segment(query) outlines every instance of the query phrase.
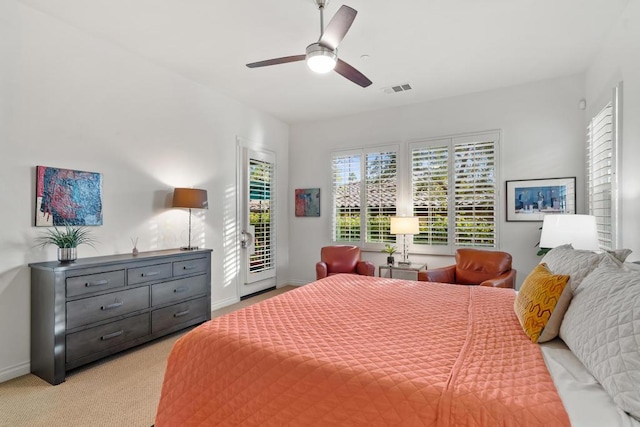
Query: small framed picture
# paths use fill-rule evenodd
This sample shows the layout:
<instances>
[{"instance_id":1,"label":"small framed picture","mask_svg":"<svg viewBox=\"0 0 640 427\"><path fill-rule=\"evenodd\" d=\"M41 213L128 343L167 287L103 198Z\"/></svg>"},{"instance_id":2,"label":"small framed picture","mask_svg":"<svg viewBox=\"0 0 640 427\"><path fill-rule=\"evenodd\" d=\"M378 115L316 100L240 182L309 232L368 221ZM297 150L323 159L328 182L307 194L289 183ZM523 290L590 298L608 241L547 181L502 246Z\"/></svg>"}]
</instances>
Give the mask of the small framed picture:
<instances>
[{"instance_id":1,"label":"small framed picture","mask_svg":"<svg viewBox=\"0 0 640 427\"><path fill-rule=\"evenodd\" d=\"M320 188L311 188L307 189L295 189L295 217L320 217Z\"/></svg>"},{"instance_id":2,"label":"small framed picture","mask_svg":"<svg viewBox=\"0 0 640 427\"><path fill-rule=\"evenodd\" d=\"M570 177L559 178L519 180L506 181L507 207L507 221L542 221L545 214L576 214L576 177Z\"/></svg>"}]
</instances>

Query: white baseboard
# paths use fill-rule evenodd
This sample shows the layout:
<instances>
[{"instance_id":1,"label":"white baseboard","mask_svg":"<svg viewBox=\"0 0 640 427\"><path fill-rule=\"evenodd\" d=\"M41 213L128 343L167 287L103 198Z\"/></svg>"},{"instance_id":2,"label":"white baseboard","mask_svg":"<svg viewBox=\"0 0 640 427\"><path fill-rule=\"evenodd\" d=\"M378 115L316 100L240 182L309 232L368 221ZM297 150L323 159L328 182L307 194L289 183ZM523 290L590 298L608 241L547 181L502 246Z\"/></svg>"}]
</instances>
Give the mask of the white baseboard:
<instances>
[{"instance_id":1,"label":"white baseboard","mask_svg":"<svg viewBox=\"0 0 640 427\"><path fill-rule=\"evenodd\" d=\"M30 362L29 361L5 368L0 371L0 383L5 382L10 380L30 373Z\"/></svg>"},{"instance_id":2,"label":"white baseboard","mask_svg":"<svg viewBox=\"0 0 640 427\"><path fill-rule=\"evenodd\" d=\"M293 286L302 286L307 284L311 282L305 281L289 280L288 283L284 283L280 285L277 286L279 287L283 287L288 285Z\"/></svg>"},{"instance_id":3,"label":"white baseboard","mask_svg":"<svg viewBox=\"0 0 640 427\"><path fill-rule=\"evenodd\" d=\"M214 311L225 307L236 303L240 302L240 298L236 297L232 297L221 301L217 301L214 305L212 302L211 311Z\"/></svg>"}]
</instances>

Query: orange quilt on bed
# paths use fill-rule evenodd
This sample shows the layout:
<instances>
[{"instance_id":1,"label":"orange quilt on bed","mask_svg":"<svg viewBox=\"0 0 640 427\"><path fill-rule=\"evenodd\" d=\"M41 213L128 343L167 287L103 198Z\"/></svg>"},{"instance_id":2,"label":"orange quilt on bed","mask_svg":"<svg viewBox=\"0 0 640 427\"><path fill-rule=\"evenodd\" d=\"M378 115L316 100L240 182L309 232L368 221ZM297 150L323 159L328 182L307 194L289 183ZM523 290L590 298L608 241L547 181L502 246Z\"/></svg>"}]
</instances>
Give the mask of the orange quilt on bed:
<instances>
[{"instance_id":1,"label":"orange quilt on bed","mask_svg":"<svg viewBox=\"0 0 640 427\"><path fill-rule=\"evenodd\" d=\"M258 426L364 426L387 425L412 426L566 426L570 423L537 345L532 343L522 331L513 310L514 294L512 290L439 284L341 274L327 278L208 322L196 328L177 341L169 357L155 426L253 425Z\"/></svg>"}]
</instances>

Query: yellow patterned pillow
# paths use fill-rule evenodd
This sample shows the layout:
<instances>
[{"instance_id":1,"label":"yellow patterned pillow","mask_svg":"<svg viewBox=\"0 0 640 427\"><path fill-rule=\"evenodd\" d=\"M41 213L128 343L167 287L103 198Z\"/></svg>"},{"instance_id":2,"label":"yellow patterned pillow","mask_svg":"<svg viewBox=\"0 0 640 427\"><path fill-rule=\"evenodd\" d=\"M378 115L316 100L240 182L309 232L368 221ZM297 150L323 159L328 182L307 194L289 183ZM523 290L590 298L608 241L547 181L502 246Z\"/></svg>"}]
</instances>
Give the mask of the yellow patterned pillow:
<instances>
[{"instance_id":1,"label":"yellow patterned pillow","mask_svg":"<svg viewBox=\"0 0 640 427\"><path fill-rule=\"evenodd\" d=\"M540 335L547 324L569 279L568 275L553 275L545 263L539 263L525 280L519 291L514 304L515 312L525 332L532 342L537 343Z\"/></svg>"}]
</instances>

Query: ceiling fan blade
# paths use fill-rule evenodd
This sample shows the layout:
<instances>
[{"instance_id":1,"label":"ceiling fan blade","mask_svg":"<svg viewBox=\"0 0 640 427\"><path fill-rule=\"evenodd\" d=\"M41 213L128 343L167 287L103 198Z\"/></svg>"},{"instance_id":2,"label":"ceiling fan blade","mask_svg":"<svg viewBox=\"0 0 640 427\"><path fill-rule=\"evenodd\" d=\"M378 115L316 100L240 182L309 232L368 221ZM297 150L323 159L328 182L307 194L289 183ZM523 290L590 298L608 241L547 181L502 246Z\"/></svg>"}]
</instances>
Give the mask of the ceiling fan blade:
<instances>
[{"instance_id":1,"label":"ceiling fan blade","mask_svg":"<svg viewBox=\"0 0 640 427\"><path fill-rule=\"evenodd\" d=\"M351 81L365 88L372 84L372 81L370 80L360 72L350 65L340 59L338 59L334 70L341 75Z\"/></svg>"},{"instance_id":2,"label":"ceiling fan blade","mask_svg":"<svg viewBox=\"0 0 640 427\"><path fill-rule=\"evenodd\" d=\"M306 55L293 55L295 56L290 56L261 61L252 63L246 64L247 67L252 68L275 65L305 60Z\"/></svg>"},{"instance_id":3,"label":"ceiling fan blade","mask_svg":"<svg viewBox=\"0 0 640 427\"><path fill-rule=\"evenodd\" d=\"M342 41L352 24L356 16L357 11L349 6L343 5L331 19L319 40L318 43L333 50L337 48L338 44Z\"/></svg>"}]
</instances>

